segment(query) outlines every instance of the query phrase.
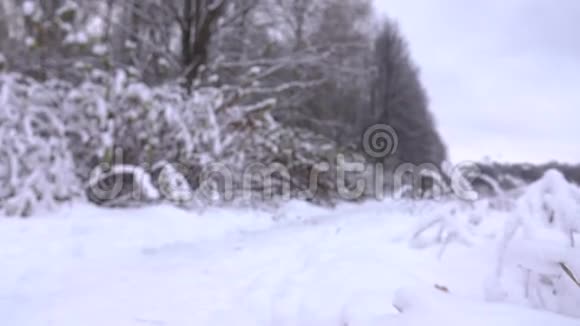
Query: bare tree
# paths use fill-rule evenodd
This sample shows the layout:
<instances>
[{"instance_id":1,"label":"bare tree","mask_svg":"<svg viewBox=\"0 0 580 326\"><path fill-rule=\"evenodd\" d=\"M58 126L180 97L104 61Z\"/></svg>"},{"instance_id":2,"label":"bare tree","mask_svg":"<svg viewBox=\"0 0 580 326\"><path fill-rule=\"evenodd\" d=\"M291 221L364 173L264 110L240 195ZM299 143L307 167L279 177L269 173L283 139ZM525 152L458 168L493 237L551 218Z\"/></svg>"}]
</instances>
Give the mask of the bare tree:
<instances>
[{"instance_id":1,"label":"bare tree","mask_svg":"<svg viewBox=\"0 0 580 326\"><path fill-rule=\"evenodd\" d=\"M245 45L244 53L239 55L228 53L224 59L217 63L221 76L238 74L241 67L258 68L269 73L261 75L260 86L264 89L282 89L276 109L276 117L290 125L307 128L341 141L351 138L362 128L358 122L353 126L353 116L355 121L362 121L370 96L370 74L372 70L372 35L366 27L371 25L371 2L364 0L325 0L319 1L263 0L245 19L243 31ZM229 34L230 39L237 34Z\"/></svg>"}]
</instances>

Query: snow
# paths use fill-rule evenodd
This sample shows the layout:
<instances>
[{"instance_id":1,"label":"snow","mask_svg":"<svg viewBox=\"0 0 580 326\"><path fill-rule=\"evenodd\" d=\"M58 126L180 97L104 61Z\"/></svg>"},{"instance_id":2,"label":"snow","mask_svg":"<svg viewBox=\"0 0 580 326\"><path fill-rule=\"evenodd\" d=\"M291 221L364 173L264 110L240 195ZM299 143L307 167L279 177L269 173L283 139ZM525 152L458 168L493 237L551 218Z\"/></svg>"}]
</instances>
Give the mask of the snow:
<instances>
[{"instance_id":1,"label":"snow","mask_svg":"<svg viewBox=\"0 0 580 326\"><path fill-rule=\"evenodd\" d=\"M79 32L66 34L67 35L64 41L65 44L87 44L89 41L89 37L85 32L81 31L79 31ZM73 27L68 27L71 28Z\"/></svg>"},{"instance_id":2,"label":"snow","mask_svg":"<svg viewBox=\"0 0 580 326\"><path fill-rule=\"evenodd\" d=\"M25 1L22 5L23 14L26 16L31 16L34 14L36 7L34 2L32 1Z\"/></svg>"},{"instance_id":3,"label":"snow","mask_svg":"<svg viewBox=\"0 0 580 326\"><path fill-rule=\"evenodd\" d=\"M36 43L35 39L32 37L27 37L26 36L25 41L26 46L31 47L35 45Z\"/></svg>"},{"instance_id":4,"label":"snow","mask_svg":"<svg viewBox=\"0 0 580 326\"><path fill-rule=\"evenodd\" d=\"M107 46L108 45L101 44L97 44L93 46L92 49L93 54L97 55L98 56L102 56L106 54L109 50Z\"/></svg>"},{"instance_id":5,"label":"snow","mask_svg":"<svg viewBox=\"0 0 580 326\"><path fill-rule=\"evenodd\" d=\"M90 38L98 38L103 37L106 33L106 23L103 18L99 17L92 17L88 22L86 27L87 33L88 34Z\"/></svg>"},{"instance_id":6,"label":"snow","mask_svg":"<svg viewBox=\"0 0 580 326\"><path fill-rule=\"evenodd\" d=\"M405 312L402 316L389 319L385 318L380 325L389 325L393 324L404 325L423 325L435 323L435 325L473 325L478 326L501 325L579 325L580 321L576 320L561 318L537 311L532 311L515 306L492 304L482 304L468 300L460 300L455 297L432 290L427 291L403 289L395 294L395 305ZM450 314L449 307L455 307Z\"/></svg>"},{"instance_id":7,"label":"snow","mask_svg":"<svg viewBox=\"0 0 580 326\"><path fill-rule=\"evenodd\" d=\"M439 248L413 249L408 242L414 231L440 203L417 205L401 200L342 205L334 209L326 209L295 201L274 209L208 208L202 212L187 211L163 205L146 208L108 209L79 204L63 208L58 212L28 219L0 219L0 312L3 325L52 325L65 326L87 325L314 325L318 326L429 325L580 325L580 320L530 308L523 295L521 269L505 267L503 282L510 295L510 302L486 303L484 284L495 262L496 238L489 235L503 227L504 213L482 210L477 212L486 216L483 236L472 239L471 244L449 243L444 255L438 255ZM458 207L455 214L466 214L466 210Z\"/></svg>"}]
</instances>

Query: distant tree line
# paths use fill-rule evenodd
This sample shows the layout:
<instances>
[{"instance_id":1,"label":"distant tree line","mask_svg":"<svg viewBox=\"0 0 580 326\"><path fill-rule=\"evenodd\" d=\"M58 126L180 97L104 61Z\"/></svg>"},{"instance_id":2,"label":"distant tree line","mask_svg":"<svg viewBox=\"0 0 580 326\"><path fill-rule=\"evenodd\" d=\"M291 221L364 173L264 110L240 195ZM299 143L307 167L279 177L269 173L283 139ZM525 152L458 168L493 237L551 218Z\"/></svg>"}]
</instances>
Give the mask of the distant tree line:
<instances>
[{"instance_id":1,"label":"distant tree line","mask_svg":"<svg viewBox=\"0 0 580 326\"><path fill-rule=\"evenodd\" d=\"M479 163L477 166L482 173L496 180L503 190L511 190L538 181L549 170L553 169L559 171L565 177L567 181L575 184L580 185L580 164L568 164L555 162L551 162L543 164L519 163L509 163L488 162L484 163ZM486 183L482 180L475 180L474 184L485 187Z\"/></svg>"}]
</instances>

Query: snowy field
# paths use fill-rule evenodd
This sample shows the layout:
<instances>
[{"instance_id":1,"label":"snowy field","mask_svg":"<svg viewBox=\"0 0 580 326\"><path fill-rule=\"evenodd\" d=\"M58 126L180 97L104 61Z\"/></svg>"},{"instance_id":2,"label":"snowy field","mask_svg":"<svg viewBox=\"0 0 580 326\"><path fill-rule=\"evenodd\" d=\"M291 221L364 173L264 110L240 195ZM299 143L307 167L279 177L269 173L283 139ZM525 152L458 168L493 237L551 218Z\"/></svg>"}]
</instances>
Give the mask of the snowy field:
<instances>
[{"instance_id":1,"label":"snowy field","mask_svg":"<svg viewBox=\"0 0 580 326\"><path fill-rule=\"evenodd\" d=\"M498 244L509 212L491 209L486 201L470 207L457 204L411 204L404 201L386 201L354 205L344 205L332 210L317 208L298 202L291 202L280 208L267 210L233 209L208 209L202 212L187 212L167 206L125 210L112 210L77 204L53 213L28 219L2 219L0 225L0 324L10 326L34 326L231 325L341 325L537 325L580 326L580 320L573 317L575 311L580 312L579 287L569 286L567 307L549 306L558 300L543 296L544 309L534 306L524 282L527 274L514 264L506 264L501 279L490 286L490 276L494 275ZM457 233L457 238L469 242L454 241L443 247L436 244L421 247L419 239L411 240L418 227L432 216L454 215L454 221L479 220L475 228ZM489 291L502 292L502 301L490 302ZM576 249L570 257L580 257ZM546 310L566 313L569 317Z\"/></svg>"}]
</instances>

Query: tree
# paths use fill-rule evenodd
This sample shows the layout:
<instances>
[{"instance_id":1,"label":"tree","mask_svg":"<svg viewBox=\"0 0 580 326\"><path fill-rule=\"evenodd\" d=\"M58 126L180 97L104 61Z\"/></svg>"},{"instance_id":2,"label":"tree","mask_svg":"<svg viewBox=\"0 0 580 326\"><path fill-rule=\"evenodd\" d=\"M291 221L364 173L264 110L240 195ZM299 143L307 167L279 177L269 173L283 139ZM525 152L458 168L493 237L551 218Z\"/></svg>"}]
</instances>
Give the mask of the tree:
<instances>
[{"instance_id":1,"label":"tree","mask_svg":"<svg viewBox=\"0 0 580 326\"><path fill-rule=\"evenodd\" d=\"M150 72L154 75L160 73L159 64L169 65L172 72L169 77L183 77L183 85L190 91L195 81L199 78L203 68L211 64L210 54L220 30L225 29L235 22L239 21L239 17L244 17L258 4L259 0L232 1L228 0L171 0L167 1L151 0L134 0L128 2L124 6L124 16L131 22L130 29L122 25L116 27L122 36L118 42L121 48L128 44L134 49L135 57L131 64L138 66L143 65L142 71ZM237 33L234 29L229 31Z\"/></svg>"},{"instance_id":2,"label":"tree","mask_svg":"<svg viewBox=\"0 0 580 326\"><path fill-rule=\"evenodd\" d=\"M370 31L373 21L371 13L371 1L362 0L337 0L303 1L276 0L267 2L261 9L265 14L259 15L272 18L259 22L268 26L271 42L268 46L272 59L279 63L279 69L263 82L273 87L291 83L300 87L288 88L280 99L276 112L277 118L289 125L305 128L330 137L342 143L351 142L363 128L359 122L366 115L365 111L369 106L371 73L373 69L371 48L373 35Z\"/></svg>"},{"instance_id":3,"label":"tree","mask_svg":"<svg viewBox=\"0 0 580 326\"><path fill-rule=\"evenodd\" d=\"M375 57L377 69L377 73L373 89L373 116L369 124L382 123L393 127L397 133L399 144L396 158L398 162L417 164L432 163L439 166L446 158L446 148L436 128L435 121L428 107L428 98L426 92L421 83L418 69L414 64L410 56L407 44L400 34L396 25L391 22L386 22L375 44Z\"/></svg>"}]
</instances>

